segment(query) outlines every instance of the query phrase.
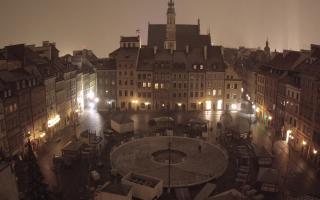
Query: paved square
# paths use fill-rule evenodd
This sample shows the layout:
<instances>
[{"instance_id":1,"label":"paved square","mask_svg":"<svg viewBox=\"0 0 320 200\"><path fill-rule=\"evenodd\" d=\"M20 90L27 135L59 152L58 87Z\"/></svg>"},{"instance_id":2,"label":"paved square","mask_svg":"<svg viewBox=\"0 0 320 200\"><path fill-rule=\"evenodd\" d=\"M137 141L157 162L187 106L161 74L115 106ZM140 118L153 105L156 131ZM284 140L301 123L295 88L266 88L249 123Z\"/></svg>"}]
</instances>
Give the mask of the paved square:
<instances>
[{"instance_id":1,"label":"paved square","mask_svg":"<svg viewBox=\"0 0 320 200\"><path fill-rule=\"evenodd\" d=\"M168 164L169 158L165 161L164 156L168 155L167 152L169 142L171 142L172 155L171 158L173 164L171 164L171 187L186 187L201 184L222 176L228 166L228 156L226 152L218 146L207 143L193 138L179 137L160 136L158 137L147 137L129 142L121 145L114 149L110 154L112 167L117 170L123 176L130 172L134 172L163 179L166 187L168 186L168 176L169 166ZM157 158L153 157L156 155L160 157ZM199 145L201 145L201 149L199 149ZM164 152L160 156L159 153Z\"/></svg>"}]
</instances>

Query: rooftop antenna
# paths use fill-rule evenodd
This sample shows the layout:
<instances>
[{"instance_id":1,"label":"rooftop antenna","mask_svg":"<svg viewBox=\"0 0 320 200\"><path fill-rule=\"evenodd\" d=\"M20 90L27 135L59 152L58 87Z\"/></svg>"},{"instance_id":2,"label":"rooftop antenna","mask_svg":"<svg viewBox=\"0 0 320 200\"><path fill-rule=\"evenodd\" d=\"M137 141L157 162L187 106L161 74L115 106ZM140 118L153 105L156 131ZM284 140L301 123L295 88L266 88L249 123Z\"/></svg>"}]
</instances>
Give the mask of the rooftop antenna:
<instances>
[{"instance_id":1,"label":"rooftop antenna","mask_svg":"<svg viewBox=\"0 0 320 200\"><path fill-rule=\"evenodd\" d=\"M140 29L138 29L140 28L136 29L136 33L139 37L140 35Z\"/></svg>"}]
</instances>

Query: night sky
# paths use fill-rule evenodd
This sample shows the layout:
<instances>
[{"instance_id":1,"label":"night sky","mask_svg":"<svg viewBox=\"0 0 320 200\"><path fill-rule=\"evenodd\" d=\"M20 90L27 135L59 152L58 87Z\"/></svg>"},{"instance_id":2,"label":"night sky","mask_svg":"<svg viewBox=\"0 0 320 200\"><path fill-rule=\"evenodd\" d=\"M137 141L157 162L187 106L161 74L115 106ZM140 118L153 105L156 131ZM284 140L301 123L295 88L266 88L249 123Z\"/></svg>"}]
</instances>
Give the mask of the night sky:
<instances>
[{"instance_id":1,"label":"night sky","mask_svg":"<svg viewBox=\"0 0 320 200\"><path fill-rule=\"evenodd\" d=\"M62 55L76 49L86 48L91 49L100 57L105 57L113 50L118 48L120 35L135 35L139 27L144 45L147 39L147 23L166 23L166 16L167 0L35 0L0 0L0 47L10 44L24 43L40 45L43 40L55 41ZM212 39L214 44L230 47L246 46L251 47L263 47L267 36L270 41L271 49L309 49L310 43L320 43L320 11L320 0L176 0L177 23L188 24L196 24L198 16L201 20L202 33L206 33L211 30Z\"/></svg>"}]
</instances>

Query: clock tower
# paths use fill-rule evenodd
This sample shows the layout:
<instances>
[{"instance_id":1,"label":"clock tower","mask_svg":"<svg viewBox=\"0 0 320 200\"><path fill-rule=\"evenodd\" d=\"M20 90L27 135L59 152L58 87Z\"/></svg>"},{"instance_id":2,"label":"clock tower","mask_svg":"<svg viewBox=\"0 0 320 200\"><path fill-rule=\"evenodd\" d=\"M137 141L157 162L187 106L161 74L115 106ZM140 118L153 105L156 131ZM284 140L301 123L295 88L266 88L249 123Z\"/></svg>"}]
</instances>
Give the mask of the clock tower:
<instances>
[{"instance_id":1,"label":"clock tower","mask_svg":"<svg viewBox=\"0 0 320 200\"><path fill-rule=\"evenodd\" d=\"M174 4L173 0L170 0L168 3L167 17L166 34L166 39L164 45L164 47L165 49L176 50L176 28L175 17L176 15L175 11Z\"/></svg>"}]
</instances>

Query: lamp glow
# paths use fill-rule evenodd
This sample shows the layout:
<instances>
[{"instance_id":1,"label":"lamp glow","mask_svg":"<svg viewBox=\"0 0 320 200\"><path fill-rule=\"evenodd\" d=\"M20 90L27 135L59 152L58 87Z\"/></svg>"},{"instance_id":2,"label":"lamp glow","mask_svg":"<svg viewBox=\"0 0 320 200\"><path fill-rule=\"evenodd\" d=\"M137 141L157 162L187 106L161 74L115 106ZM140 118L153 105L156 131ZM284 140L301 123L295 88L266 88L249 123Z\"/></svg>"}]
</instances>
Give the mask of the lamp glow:
<instances>
[{"instance_id":1,"label":"lamp glow","mask_svg":"<svg viewBox=\"0 0 320 200\"><path fill-rule=\"evenodd\" d=\"M87 94L87 98L92 99L94 99L94 93L91 91Z\"/></svg>"},{"instance_id":2,"label":"lamp glow","mask_svg":"<svg viewBox=\"0 0 320 200\"><path fill-rule=\"evenodd\" d=\"M48 126L49 128L54 126L55 125L59 122L61 118L60 119L60 115L56 115L55 117L49 120L48 121Z\"/></svg>"}]
</instances>

